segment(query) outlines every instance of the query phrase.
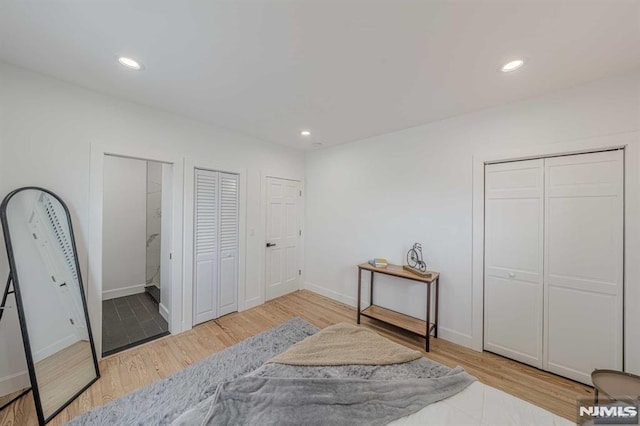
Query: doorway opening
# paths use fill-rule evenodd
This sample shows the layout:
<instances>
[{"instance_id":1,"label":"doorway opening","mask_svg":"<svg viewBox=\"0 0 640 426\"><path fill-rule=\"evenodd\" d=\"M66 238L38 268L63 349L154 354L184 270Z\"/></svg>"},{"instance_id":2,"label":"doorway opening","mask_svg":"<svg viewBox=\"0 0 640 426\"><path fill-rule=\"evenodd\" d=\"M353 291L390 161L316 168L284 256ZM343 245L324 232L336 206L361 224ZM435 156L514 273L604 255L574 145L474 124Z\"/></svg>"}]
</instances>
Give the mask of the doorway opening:
<instances>
[{"instance_id":1,"label":"doorway opening","mask_svg":"<svg viewBox=\"0 0 640 426\"><path fill-rule=\"evenodd\" d=\"M172 165L160 162L109 155L104 156L103 197L102 322L102 355L106 356L169 334L169 302L171 277L170 265L171 205Z\"/></svg>"}]
</instances>

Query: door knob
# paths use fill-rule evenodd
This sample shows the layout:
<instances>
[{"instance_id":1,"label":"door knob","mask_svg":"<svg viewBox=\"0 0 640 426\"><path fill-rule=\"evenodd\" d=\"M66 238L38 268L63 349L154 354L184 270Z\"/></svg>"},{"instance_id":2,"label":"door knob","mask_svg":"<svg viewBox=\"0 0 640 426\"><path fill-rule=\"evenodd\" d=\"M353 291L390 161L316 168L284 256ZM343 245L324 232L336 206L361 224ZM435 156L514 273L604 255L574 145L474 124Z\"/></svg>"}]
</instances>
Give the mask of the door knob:
<instances>
[{"instance_id":1,"label":"door knob","mask_svg":"<svg viewBox=\"0 0 640 426\"><path fill-rule=\"evenodd\" d=\"M272 247L276 246L276 243L266 243L266 247Z\"/></svg>"}]
</instances>

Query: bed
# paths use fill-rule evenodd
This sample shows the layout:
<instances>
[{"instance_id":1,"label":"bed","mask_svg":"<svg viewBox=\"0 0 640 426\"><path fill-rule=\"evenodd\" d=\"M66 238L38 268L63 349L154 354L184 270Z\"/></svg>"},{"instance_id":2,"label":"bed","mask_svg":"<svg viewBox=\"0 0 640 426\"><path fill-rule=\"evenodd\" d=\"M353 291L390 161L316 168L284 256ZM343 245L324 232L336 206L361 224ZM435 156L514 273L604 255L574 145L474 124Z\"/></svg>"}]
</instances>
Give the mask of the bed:
<instances>
[{"instance_id":1,"label":"bed","mask_svg":"<svg viewBox=\"0 0 640 426\"><path fill-rule=\"evenodd\" d=\"M173 426L235 424L390 424L394 425L427 424L464 424L487 425L506 424L559 425L573 423L540 408L479 382L459 367L452 369L425 358L420 353L396 344L363 327L347 324L340 324L321 330L297 318L225 350L178 373L74 419L71 425L144 424L164 424Z\"/></svg>"}]
</instances>

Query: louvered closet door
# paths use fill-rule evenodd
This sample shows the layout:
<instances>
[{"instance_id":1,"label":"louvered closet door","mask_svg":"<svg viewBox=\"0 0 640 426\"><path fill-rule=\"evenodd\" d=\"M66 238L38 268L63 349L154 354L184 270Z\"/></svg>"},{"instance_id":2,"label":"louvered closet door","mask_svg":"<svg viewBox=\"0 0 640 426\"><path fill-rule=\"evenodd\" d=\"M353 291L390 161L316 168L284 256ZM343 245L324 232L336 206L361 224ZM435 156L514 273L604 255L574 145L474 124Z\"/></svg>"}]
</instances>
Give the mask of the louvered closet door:
<instances>
[{"instance_id":1,"label":"louvered closet door","mask_svg":"<svg viewBox=\"0 0 640 426\"><path fill-rule=\"evenodd\" d=\"M195 169L195 220L194 227L195 233L194 240L195 244L194 289L194 325L217 318L218 268L218 240L219 192L218 188L219 172Z\"/></svg>"},{"instance_id":2,"label":"louvered closet door","mask_svg":"<svg viewBox=\"0 0 640 426\"><path fill-rule=\"evenodd\" d=\"M220 173L220 231L219 235L220 247L219 292L219 306L218 315L222 316L237 310L238 264L239 230L239 219L238 192L239 180L237 175L232 174Z\"/></svg>"},{"instance_id":3,"label":"louvered closet door","mask_svg":"<svg viewBox=\"0 0 640 426\"><path fill-rule=\"evenodd\" d=\"M623 151L604 152L545 159L545 366L547 370L590 385L590 373L596 368L622 369L623 290Z\"/></svg>"},{"instance_id":4,"label":"louvered closet door","mask_svg":"<svg viewBox=\"0 0 640 426\"><path fill-rule=\"evenodd\" d=\"M543 267L543 220L544 216L543 199L543 160L530 160L488 165L485 169L485 228L484 349L538 367L542 367Z\"/></svg>"}]
</instances>

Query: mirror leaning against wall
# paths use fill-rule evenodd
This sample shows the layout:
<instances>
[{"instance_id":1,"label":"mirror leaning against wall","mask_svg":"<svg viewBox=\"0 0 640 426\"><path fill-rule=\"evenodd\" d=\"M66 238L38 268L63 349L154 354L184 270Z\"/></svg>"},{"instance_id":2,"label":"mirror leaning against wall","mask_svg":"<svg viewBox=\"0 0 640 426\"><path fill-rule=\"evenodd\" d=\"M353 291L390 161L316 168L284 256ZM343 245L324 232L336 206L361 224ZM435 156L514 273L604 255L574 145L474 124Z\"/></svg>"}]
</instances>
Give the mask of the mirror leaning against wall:
<instances>
[{"instance_id":1,"label":"mirror leaning against wall","mask_svg":"<svg viewBox=\"0 0 640 426\"><path fill-rule=\"evenodd\" d=\"M65 203L55 194L42 188L28 187L15 190L6 196L0 207L0 214L11 274L4 294L10 293L9 286L14 290L15 297L35 405L39 423L44 424L50 420L99 378L99 370L88 315L70 215Z\"/></svg>"}]
</instances>

